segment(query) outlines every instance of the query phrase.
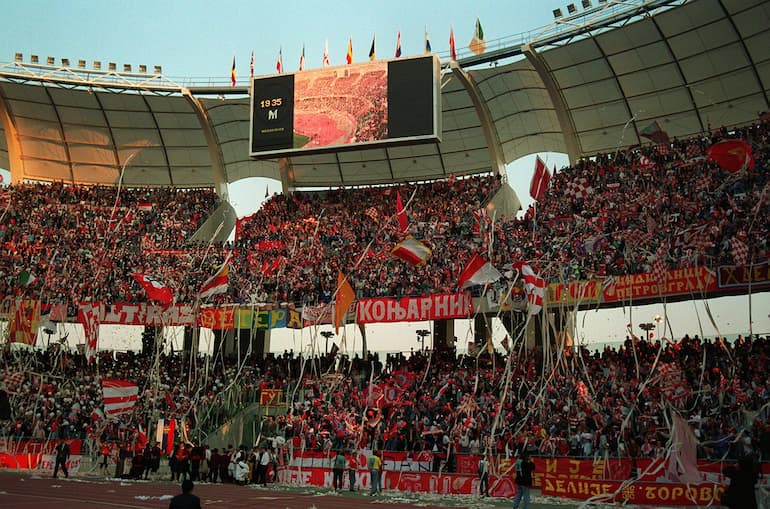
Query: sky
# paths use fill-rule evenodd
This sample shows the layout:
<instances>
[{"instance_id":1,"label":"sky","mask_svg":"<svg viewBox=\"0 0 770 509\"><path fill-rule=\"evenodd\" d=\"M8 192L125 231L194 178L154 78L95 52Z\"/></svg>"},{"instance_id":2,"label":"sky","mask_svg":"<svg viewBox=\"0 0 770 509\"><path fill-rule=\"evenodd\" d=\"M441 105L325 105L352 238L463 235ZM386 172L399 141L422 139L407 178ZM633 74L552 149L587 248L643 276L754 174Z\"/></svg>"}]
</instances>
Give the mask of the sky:
<instances>
[{"instance_id":1,"label":"sky","mask_svg":"<svg viewBox=\"0 0 770 509\"><path fill-rule=\"evenodd\" d=\"M481 23L489 49L522 41L553 21L552 10L560 7L565 13L568 0L446 1L297 1L293 2L172 0L156 1L30 0L8 3L2 8L6 21L0 34L0 64L12 61L16 52L22 52L25 62L34 53L44 62L47 56L77 60L109 62L148 66L161 65L165 76L181 85L229 84L232 62L234 57L239 84L247 85L252 50L256 75L274 74L279 50L286 71L296 70L304 46L307 69L320 68L326 41L332 66L344 64L349 38L353 41L354 61L365 62L374 36L377 58L392 58L400 31L403 56L423 54L426 28L434 51L446 60L449 49L449 33L452 26L460 58L467 53L477 17ZM630 309L580 313L576 339L596 344L622 339L630 317ZM270 193L280 192L280 183L272 179L245 179L229 186L229 197L240 217L258 210L266 187ZM747 296L713 300L710 306L722 335L748 332ZM408 350L417 346L415 331L431 324L419 323L391 327L370 327L368 342L374 350ZM680 303L665 307L675 335L700 333L699 319L707 336L717 334L705 316L702 303ZM528 188L534 165L534 153L510 164L507 169L510 183L526 207L530 202ZM275 331L272 349L304 348L318 332ZM770 294L753 295L754 332L770 332ZM120 347L137 345L139 328L130 332L105 330L102 337ZM633 326L664 312L663 305L634 307ZM550 167L568 163L565 154L540 154ZM466 321L457 321L456 333L463 348L470 333ZM492 332L498 345L505 333L498 323ZM354 341L355 333L349 326L348 347ZM73 337L83 333L73 329Z\"/></svg>"}]
</instances>

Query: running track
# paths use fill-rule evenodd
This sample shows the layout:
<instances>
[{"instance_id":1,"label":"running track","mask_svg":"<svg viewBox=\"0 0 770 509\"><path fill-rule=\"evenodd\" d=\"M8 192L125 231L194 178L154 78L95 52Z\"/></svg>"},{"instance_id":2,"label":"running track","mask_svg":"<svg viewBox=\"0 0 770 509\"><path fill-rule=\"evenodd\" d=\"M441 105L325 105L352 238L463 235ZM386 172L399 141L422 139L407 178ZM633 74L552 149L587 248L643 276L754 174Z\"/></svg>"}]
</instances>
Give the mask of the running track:
<instances>
[{"instance_id":1,"label":"running track","mask_svg":"<svg viewBox=\"0 0 770 509\"><path fill-rule=\"evenodd\" d=\"M178 483L165 482L105 480L89 478L56 479L35 475L0 472L0 507L11 509L31 509L35 508L74 509L93 507L115 508L150 509L168 508L170 496L180 492ZM230 509L238 508L283 509L350 509L370 507L401 509L414 508L418 506L389 500L385 505L383 499L366 497L361 493L346 493L339 495L317 490L313 494L301 488L290 491L283 489L261 489L232 485L195 484L194 494L200 497L203 507ZM484 507L496 507L492 503ZM432 505L430 507L448 507Z\"/></svg>"}]
</instances>

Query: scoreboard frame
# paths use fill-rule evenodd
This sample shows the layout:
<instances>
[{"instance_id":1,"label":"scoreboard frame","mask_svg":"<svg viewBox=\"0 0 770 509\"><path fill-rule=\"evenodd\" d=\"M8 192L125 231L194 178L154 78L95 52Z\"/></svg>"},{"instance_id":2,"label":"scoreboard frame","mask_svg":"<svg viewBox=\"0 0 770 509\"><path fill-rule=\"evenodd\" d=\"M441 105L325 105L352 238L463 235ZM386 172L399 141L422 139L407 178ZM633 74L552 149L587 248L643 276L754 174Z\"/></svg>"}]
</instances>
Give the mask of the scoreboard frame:
<instances>
[{"instance_id":1,"label":"scoreboard frame","mask_svg":"<svg viewBox=\"0 0 770 509\"><path fill-rule=\"evenodd\" d=\"M254 76L251 81L250 98L249 155L252 159L268 159L393 146L437 142L441 142L441 76L439 58L433 54L413 57L383 60L352 65L345 65L274 75ZM317 76L347 76L367 66L373 67L378 65L386 69L387 93L387 133L384 137L368 141L355 141L322 145L296 147L295 124L297 103L307 98L296 97L295 78L300 74L302 79L310 80ZM338 96L328 94L330 99Z\"/></svg>"}]
</instances>

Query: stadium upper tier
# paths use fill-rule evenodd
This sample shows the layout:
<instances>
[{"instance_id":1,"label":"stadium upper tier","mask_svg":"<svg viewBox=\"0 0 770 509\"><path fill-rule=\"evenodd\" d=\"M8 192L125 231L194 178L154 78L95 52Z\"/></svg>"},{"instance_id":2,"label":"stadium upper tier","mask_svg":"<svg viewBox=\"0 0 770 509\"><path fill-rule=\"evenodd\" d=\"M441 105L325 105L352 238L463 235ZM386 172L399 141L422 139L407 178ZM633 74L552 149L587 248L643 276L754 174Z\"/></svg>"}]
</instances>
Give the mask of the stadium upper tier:
<instances>
[{"instance_id":1,"label":"stadium upper tier","mask_svg":"<svg viewBox=\"0 0 770 509\"><path fill-rule=\"evenodd\" d=\"M359 298L438 294L456 291L459 273L474 254L482 254L505 275L491 287L502 296L514 279L513 264L526 260L550 283L597 280L609 283L618 276L654 273L659 263L662 270L704 267L714 272L720 266L767 262L770 245L770 215L766 213L770 198L770 125L767 121L734 131L718 130L710 134L583 160L558 172L535 210L532 206L522 218L496 217L496 210L484 206L505 184L491 175L433 181L429 183L276 194L255 214L239 221L235 242L215 247L189 243L190 237L218 202L213 190L123 189L118 201L114 187L34 183L0 188L0 296L32 297L58 303L146 301L147 296L131 277L136 272L153 276L169 286L180 303L193 303L202 284L228 255L232 256L228 292L214 297L215 303L328 303L337 288L337 270L346 273ZM731 139L751 140L755 168L734 174L722 169L704 154L716 141ZM393 246L409 234L433 250L422 265L413 267L392 255ZM396 219L400 194L409 224L404 229Z\"/></svg>"},{"instance_id":2,"label":"stadium upper tier","mask_svg":"<svg viewBox=\"0 0 770 509\"><path fill-rule=\"evenodd\" d=\"M571 160L643 142L640 132L655 120L672 136L680 137L708 131L709 126L745 124L755 119L757 112L770 110L770 3L760 0L639 1L617 4L613 2L562 20L525 43L447 65L441 81L442 132L441 142L257 161L249 157L249 101L247 87L184 87L168 82L128 80L113 72L87 78L85 72L14 63L0 69L0 167L11 169L13 180L32 179L115 185L125 165L123 182L131 186L168 185L177 187L220 186L251 176L281 179L285 190L309 186L350 185L409 181L501 171L505 164L533 152L567 152ZM512 63L465 70L496 58ZM243 97L228 98L233 91ZM216 99L203 96L225 94Z\"/></svg>"}]
</instances>

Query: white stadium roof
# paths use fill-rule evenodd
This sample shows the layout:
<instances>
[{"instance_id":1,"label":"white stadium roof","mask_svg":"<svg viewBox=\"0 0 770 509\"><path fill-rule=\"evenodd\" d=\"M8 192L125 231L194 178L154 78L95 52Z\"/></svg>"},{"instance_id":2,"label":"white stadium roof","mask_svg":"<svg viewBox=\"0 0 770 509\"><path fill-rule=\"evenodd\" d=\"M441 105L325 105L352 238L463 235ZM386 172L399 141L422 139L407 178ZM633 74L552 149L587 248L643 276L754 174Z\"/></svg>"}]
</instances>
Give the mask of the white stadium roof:
<instances>
[{"instance_id":1,"label":"white stadium roof","mask_svg":"<svg viewBox=\"0 0 770 509\"><path fill-rule=\"evenodd\" d=\"M129 76L112 73L84 77L79 71L13 62L0 69L0 166L11 170L14 179L60 180L115 185L127 160L123 183L131 185L215 186L253 176L281 179L285 188L412 181L501 170L504 165L532 152L567 152L572 159L642 142L639 131L656 119L671 137L701 133L709 126L746 124L756 119L758 112L770 109L770 3L764 0L631 0L605 3L589 11L559 20L523 45L513 45L447 66L442 78L442 134L440 143L359 150L329 154L297 156L282 160L252 160L249 156L249 102L247 88L182 87L159 76Z\"/></svg>"}]
</instances>

